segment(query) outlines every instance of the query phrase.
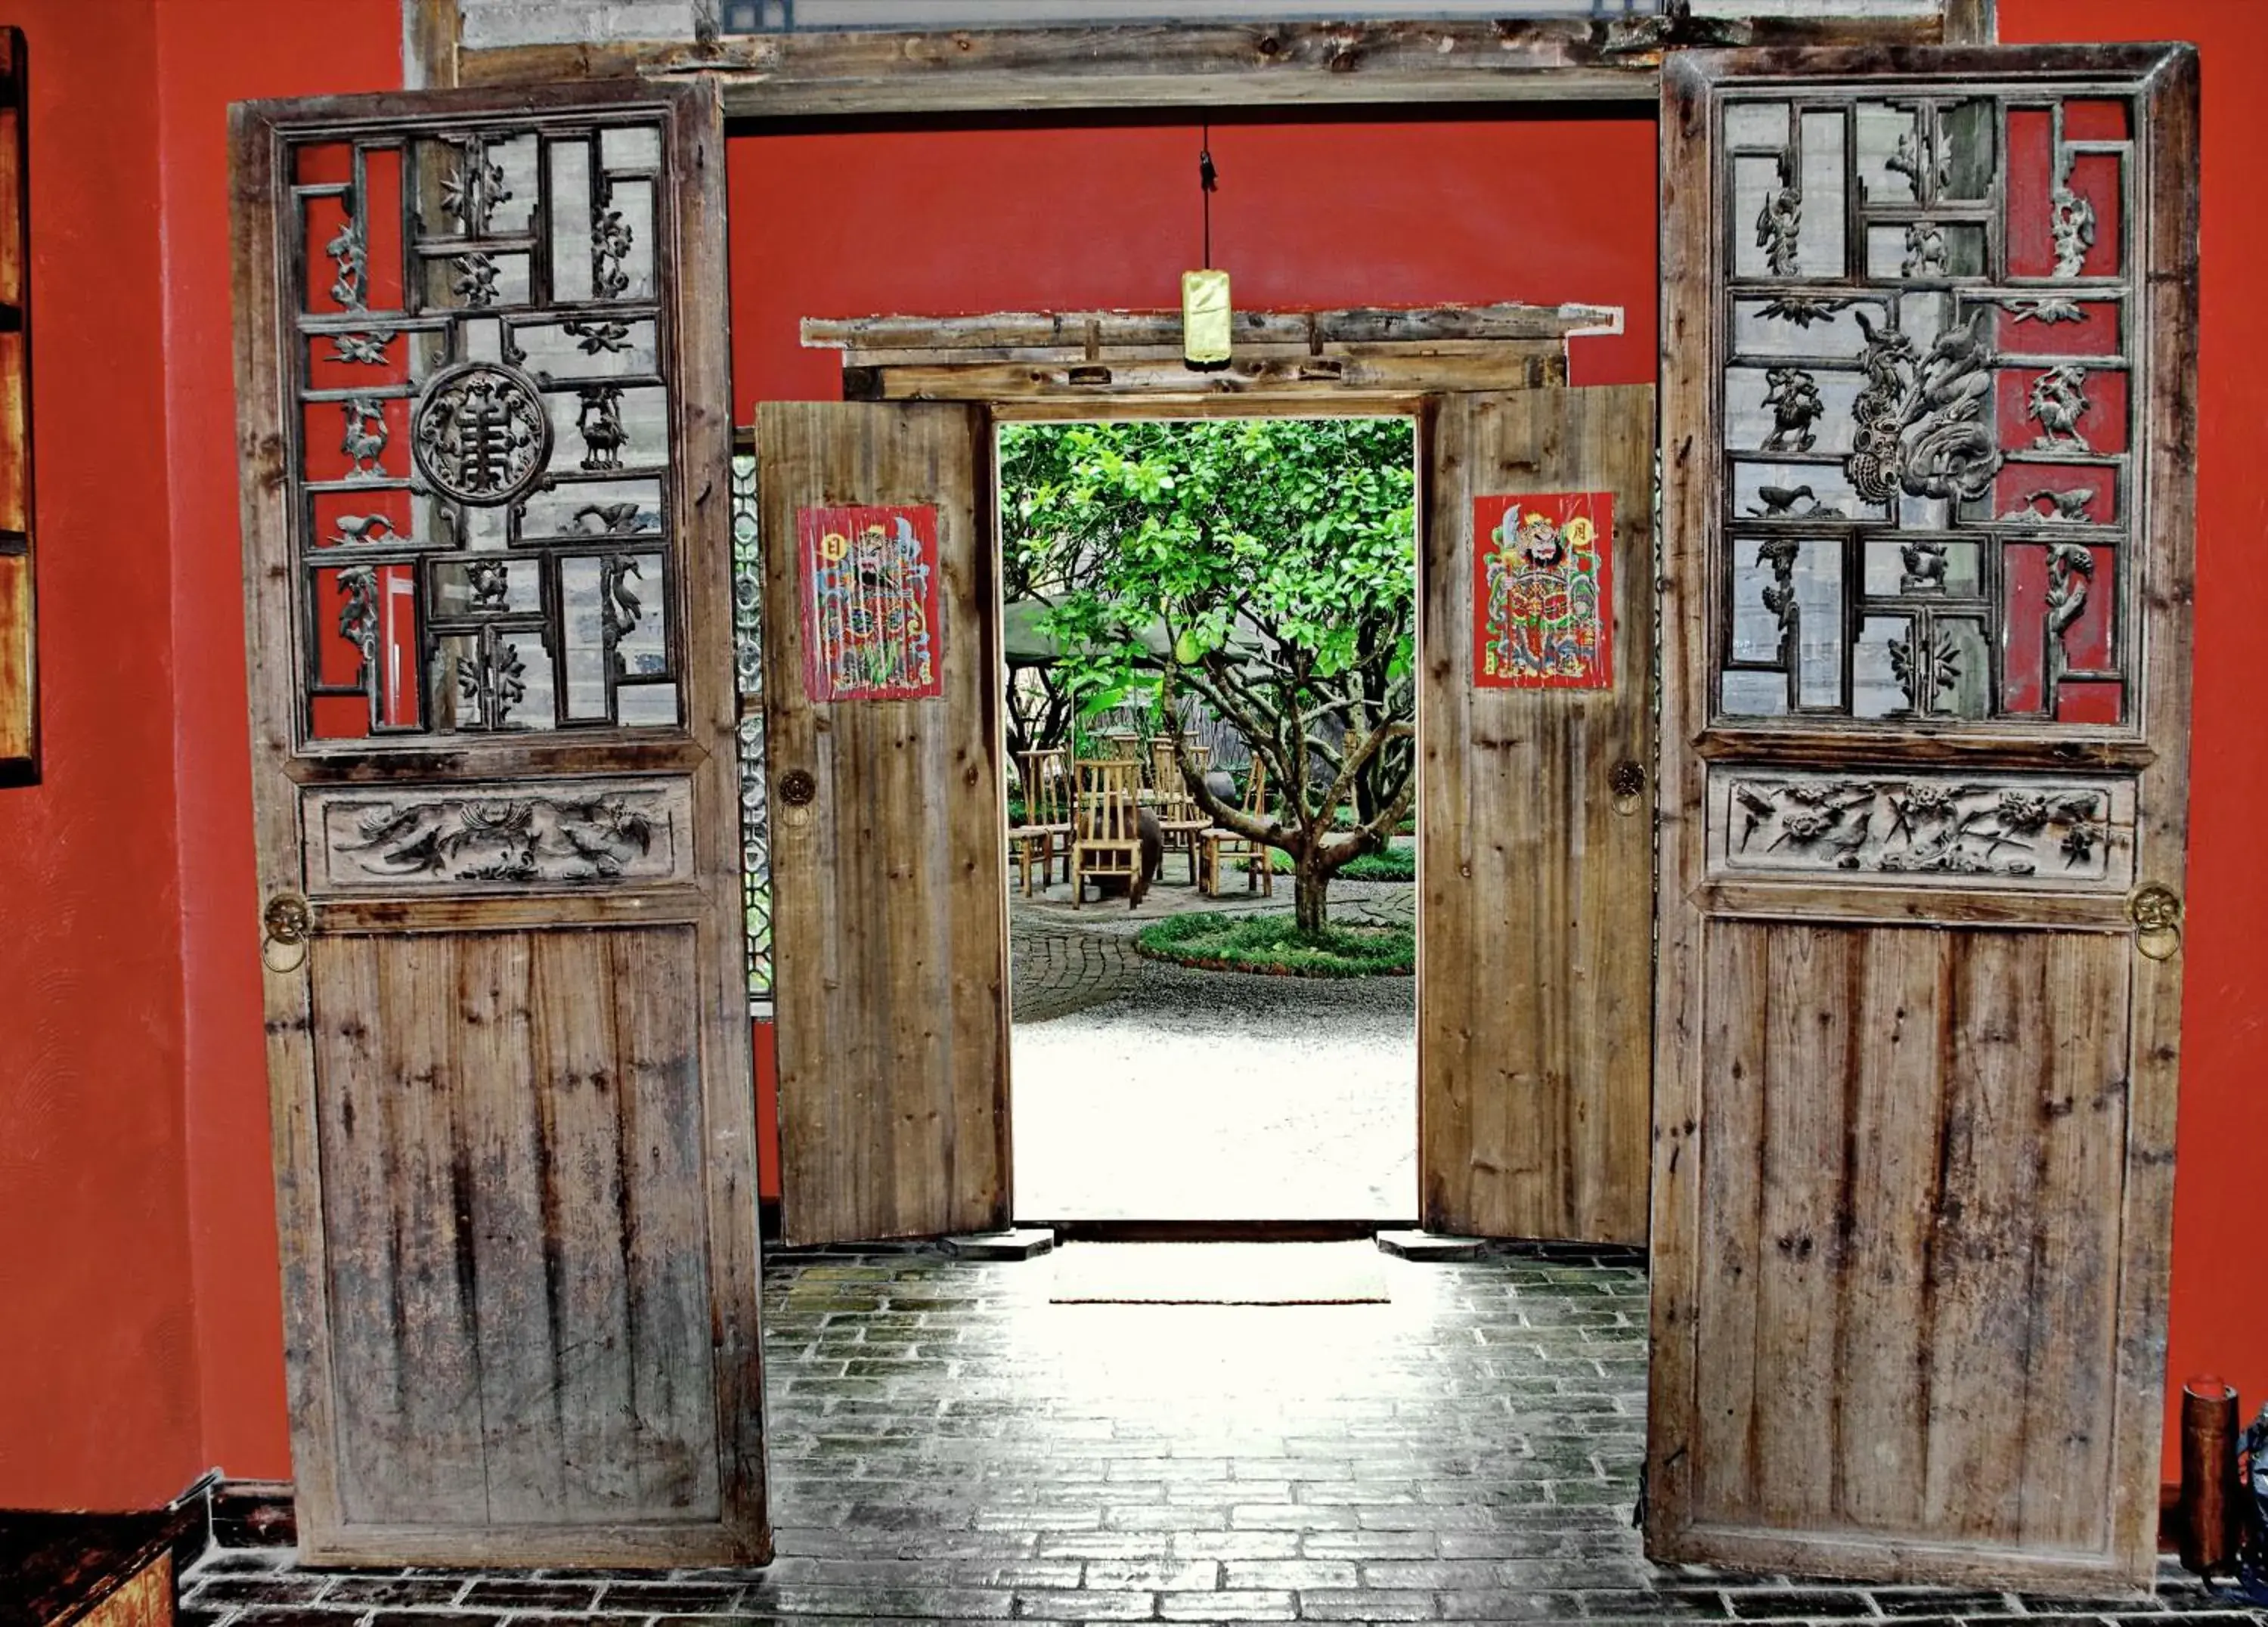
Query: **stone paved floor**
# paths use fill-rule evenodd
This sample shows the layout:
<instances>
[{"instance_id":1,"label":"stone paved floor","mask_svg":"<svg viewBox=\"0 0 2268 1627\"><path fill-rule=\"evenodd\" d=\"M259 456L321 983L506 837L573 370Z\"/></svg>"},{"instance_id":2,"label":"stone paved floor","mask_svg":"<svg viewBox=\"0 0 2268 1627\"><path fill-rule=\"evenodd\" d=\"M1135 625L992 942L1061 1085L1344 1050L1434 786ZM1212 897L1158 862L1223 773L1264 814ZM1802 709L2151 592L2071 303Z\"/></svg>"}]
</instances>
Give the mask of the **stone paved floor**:
<instances>
[{"instance_id":1,"label":"stone paved floor","mask_svg":"<svg viewBox=\"0 0 2268 1627\"><path fill-rule=\"evenodd\" d=\"M1317 980L1199 970L1148 960L1135 953L1133 934L1158 917L1220 902L1240 913L1290 910L1288 883L1270 899L1204 900L1178 885L1155 887L1137 912L1118 902L1072 911L1065 887L1048 901L1012 899L1011 940L1014 1020L1011 1063L1017 1216L1023 1220L1407 1220L1416 1214L1415 980L1404 977ZM1340 882L1332 888L1335 920L1409 923L1415 909L1410 884Z\"/></svg>"},{"instance_id":2,"label":"stone paved floor","mask_svg":"<svg viewBox=\"0 0 2268 1627\"><path fill-rule=\"evenodd\" d=\"M1469 1265L1387 1262L1391 1305L1290 1307L1049 1306L1049 1262L974 1264L912 1248L776 1255L765 1270L773 1506L780 1557L767 1570L652 1576L298 1570L278 1551L215 1551L188 1574L185 1627L561 1627L565 1622L687 1627L821 1621L1808 1621L2153 1622L2172 1612L2257 1622L2169 1570L2153 1598L2062 1603L2005 1592L1846 1587L1648 1566L1629 1523L1642 1433L1644 1276L1616 1258L1503 1254Z\"/></svg>"}]
</instances>

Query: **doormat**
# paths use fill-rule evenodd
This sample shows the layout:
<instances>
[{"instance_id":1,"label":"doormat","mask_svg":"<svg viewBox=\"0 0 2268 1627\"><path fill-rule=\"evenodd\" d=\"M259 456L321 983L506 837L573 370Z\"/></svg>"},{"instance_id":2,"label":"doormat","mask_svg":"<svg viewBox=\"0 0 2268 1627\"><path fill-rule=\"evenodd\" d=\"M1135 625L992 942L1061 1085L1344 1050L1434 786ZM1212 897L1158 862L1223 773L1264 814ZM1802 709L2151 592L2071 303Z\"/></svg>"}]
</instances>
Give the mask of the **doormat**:
<instances>
[{"instance_id":1,"label":"doormat","mask_svg":"<svg viewBox=\"0 0 2268 1627\"><path fill-rule=\"evenodd\" d=\"M1050 1304L1322 1305L1386 1303L1390 1299L1385 1271L1374 1243L1363 1240L1326 1243L1071 1243L1057 1250Z\"/></svg>"}]
</instances>

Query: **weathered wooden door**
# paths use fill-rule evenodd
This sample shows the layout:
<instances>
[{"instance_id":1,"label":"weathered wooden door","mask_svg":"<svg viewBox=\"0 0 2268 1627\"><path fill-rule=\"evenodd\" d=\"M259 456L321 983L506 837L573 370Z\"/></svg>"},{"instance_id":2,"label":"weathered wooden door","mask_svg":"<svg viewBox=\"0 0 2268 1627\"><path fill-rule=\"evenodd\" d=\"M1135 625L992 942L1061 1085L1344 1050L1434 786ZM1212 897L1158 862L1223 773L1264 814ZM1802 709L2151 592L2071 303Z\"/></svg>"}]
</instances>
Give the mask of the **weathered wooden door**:
<instances>
[{"instance_id":1,"label":"weathered wooden door","mask_svg":"<svg viewBox=\"0 0 2268 1627\"><path fill-rule=\"evenodd\" d=\"M634 84L247 105L234 110L239 413L264 955L298 1524L307 1556L320 1560L660 1564L765 1557L754 1134L739 890L731 600L721 117L703 89Z\"/></svg>"},{"instance_id":2,"label":"weathered wooden door","mask_svg":"<svg viewBox=\"0 0 2268 1627\"><path fill-rule=\"evenodd\" d=\"M1646 1226L1653 904L1653 390L1640 386L1449 394L1435 401L1425 421L1420 770L1419 1158L1421 1218L1426 1228L1463 1234L1643 1242Z\"/></svg>"},{"instance_id":3,"label":"weathered wooden door","mask_svg":"<svg viewBox=\"0 0 2268 1627\"><path fill-rule=\"evenodd\" d=\"M989 415L968 404L764 403L758 411L758 483L769 563L764 607L784 1236L792 1243L914 1236L1000 1227L1010 1216L1004 793L998 773L1000 665L990 515Z\"/></svg>"},{"instance_id":4,"label":"weathered wooden door","mask_svg":"<svg viewBox=\"0 0 2268 1627\"><path fill-rule=\"evenodd\" d=\"M2188 47L1699 55L1672 59L1664 99L1666 578L1648 1536L1654 1555L1764 1569L2070 1587L2146 1583L2154 1566L2180 979L2191 563L2197 72Z\"/></svg>"}]
</instances>

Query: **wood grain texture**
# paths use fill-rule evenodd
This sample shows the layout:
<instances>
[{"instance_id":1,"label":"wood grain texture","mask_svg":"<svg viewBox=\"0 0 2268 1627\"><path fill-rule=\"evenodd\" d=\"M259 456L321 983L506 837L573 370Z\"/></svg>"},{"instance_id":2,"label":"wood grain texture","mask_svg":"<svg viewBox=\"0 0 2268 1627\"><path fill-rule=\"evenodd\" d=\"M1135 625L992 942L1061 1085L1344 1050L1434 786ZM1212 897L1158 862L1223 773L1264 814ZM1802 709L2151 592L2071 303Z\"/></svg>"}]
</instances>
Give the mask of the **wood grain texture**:
<instances>
[{"instance_id":1,"label":"wood grain texture","mask_svg":"<svg viewBox=\"0 0 2268 1627\"><path fill-rule=\"evenodd\" d=\"M1194 372L1177 356L1131 359L1108 354L1098 363L1027 361L915 363L846 365L843 391L848 399L888 401L1059 401L1085 403L1108 394L1122 401L1138 397L1160 407L1238 395L1263 397L1283 408L1351 394L1405 394L1425 389L1494 390L1529 388L1566 381L1566 357L1558 342L1506 342L1458 346L1365 347L1365 352L1243 354L1217 372Z\"/></svg>"},{"instance_id":2,"label":"wood grain texture","mask_svg":"<svg viewBox=\"0 0 2268 1627\"><path fill-rule=\"evenodd\" d=\"M1939 18L1867 19L1633 18L1104 26L911 33L824 31L674 40L562 44L453 52L460 83L496 85L704 74L720 82L728 115L745 118L1022 108L1269 106L1515 100L1652 100L1667 50L1673 47L1775 45L1811 48L1861 40L1931 44L1942 38Z\"/></svg>"},{"instance_id":3,"label":"wood grain texture","mask_svg":"<svg viewBox=\"0 0 2268 1627\"><path fill-rule=\"evenodd\" d=\"M1975 1543L1980 1565L2104 1552L2113 1425L2119 1168L2128 1131L2124 1063L2131 948L2122 935L1876 928L1719 920L1707 924L1705 1032L1716 1046L1701 1104L1699 1235L1717 1285L1701 1303L1694 1524L1705 1531L1767 1530L1786 1536L1785 1552L1823 1555L1864 1535Z\"/></svg>"},{"instance_id":4,"label":"wood grain texture","mask_svg":"<svg viewBox=\"0 0 2268 1627\"><path fill-rule=\"evenodd\" d=\"M1617 763L1653 761L1648 673L1653 642L1652 481L1654 414L1650 386L1444 395L1428 422L1420 575L1425 690L1420 712L1419 1167L1421 1220L1427 1229L1464 1234L1641 1242L1646 1239L1651 996L1646 945L1653 908L1651 795L1617 813L1609 779ZM1607 691L1481 689L1473 685L1473 498L1492 493L1609 491L1612 495L1613 688Z\"/></svg>"},{"instance_id":5,"label":"wood grain texture","mask_svg":"<svg viewBox=\"0 0 2268 1627\"><path fill-rule=\"evenodd\" d=\"M681 314L723 301L723 129L711 92L629 84L499 93L439 92L239 106L232 112L239 396L259 878L263 894L307 892L316 923L305 968L265 978L289 1387L302 1553L314 1563L677 1565L766 1560L755 1225L755 1155L742 943L728 513L729 394L722 333ZM365 136L474 117L577 118L593 107L651 109L666 144L654 248L673 300L662 366L672 385L669 592L684 635L683 727L635 739L595 730L569 740L454 739L409 752L300 740L291 572L291 264L283 229L292 144L346 128ZM675 774L670 873L628 876L600 895L558 887L462 887L393 900L376 879L309 872L306 814L350 785L409 799L478 798L501 783L566 799L638 774Z\"/></svg>"},{"instance_id":6,"label":"wood grain texture","mask_svg":"<svg viewBox=\"0 0 2268 1627\"><path fill-rule=\"evenodd\" d=\"M1164 360L1181 356L1183 338L1181 311L1098 311L933 317L890 315L849 319L804 318L799 329L805 347L840 349L858 360L874 362L887 357L939 363L982 361L1089 362L1127 352L1152 352ZM1328 348L1388 344L1398 346L1563 340L1576 333L1619 332L1623 315L1618 308L1573 305L1550 306L1510 303L1495 305L1397 308L1350 307L1305 312L1243 311L1233 320L1237 351L1278 347L1321 352Z\"/></svg>"},{"instance_id":7,"label":"wood grain texture","mask_svg":"<svg viewBox=\"0 0 2268 1627\"><path fill-rule=\"evenodd\" d=\"M324 936L313 946L313 1025L324 1087L318 1108L339 1379L355 1421L338 1433L339 1468L349 1519L379 1525L449 1520L469 1526L630 1522L666 1511L690 1523L720 1519L715 1389L710 1381L698 1033L691 986L657 972L689 959L691 927L446 934L420 941L412 955L388 936ZM459 1019L446 1025L416 1020L435 1010Z\"/></svg>"},{"instance_id":8,"label":"wood grain texture","mask_svg":"<svg viewBox=\"0 0 2268 1627\"><path fill-rule=\"evenodd\" d=\"M1687 55L1664 69L1664 626L1647 1549L1655 1557L1822 1574L2102 1592L2147 1587L2154 1572L2179 969L2138 955L2121 897L2101 880L2026 888L1966 882L1933 893L1870 874L1855 885L1710 878L1702 809L1708 773L1821 769L1895 777L1959 764L1960 774L2131 772L2132 845L2116 878L2179 887L2184 855L2195 310L2195 56L2186 47ZM1717 166L1710 133L1716 84L1752 75L1822 85L1942 74L1967 85L2014 82L2139 94L2138 253L2146 258L2139 728L2128 738L2077 740L1890 725L1708 726L1712 628L1721 601Z\"/></svg>"},{"instance_id":9,"label":"wood grain texture","mask_svg":"<svg viewBox=\"0 0 2268 1627\"><path fill-rule=\"evenodd\" d=\"M767 744L775 801L772 850L784 1233L791 1244L979 1231L1005 1226L1009 1216L1005 884L998 708L998 585L993 574L988 421L980 409L946 404L764 403L758 413L762 516L766 536L796 537L798 510L813 505L934 504L938 515L942 695L932 700L811 703L806 689L800 563L786 550L772 560L765 586ZM816 795L806 808L781 802L777 788L797 771L812 776Z\"/></svg>"}]
</instances>

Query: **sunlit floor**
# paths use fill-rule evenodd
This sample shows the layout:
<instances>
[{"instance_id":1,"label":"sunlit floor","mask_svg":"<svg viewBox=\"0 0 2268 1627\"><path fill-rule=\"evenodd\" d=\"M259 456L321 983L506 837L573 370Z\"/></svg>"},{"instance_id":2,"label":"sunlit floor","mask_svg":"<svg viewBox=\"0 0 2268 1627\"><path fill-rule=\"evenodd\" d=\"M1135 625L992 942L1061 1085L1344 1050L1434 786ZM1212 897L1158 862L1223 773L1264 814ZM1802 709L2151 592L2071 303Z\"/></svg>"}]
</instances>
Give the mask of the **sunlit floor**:
<instances>
[{"instance_id":1,"label":"sunlit floor","mask_svg":"<svg viewBox=\"0 0 2268 1627\"><path fill-rule=\"evenodd\" d=\"M189 1573L183 1623L199 1627L693 1627L808 1622L1392 1621L1809 1623L1893 1618L1908 1627L2159 1621L2171 1609L2251 1620L2173 1571L2155 1597L2090 1602L2045 1600L1994 1588L1851 1587L1647 1564L1630 1520L1643 1450L1646 1280L1632 1255L1500 1250L1469 1264L1378 1260L1386 1302L1283 1307L1055 1304L1061 1262L957 1263L932 1247L770 1255L763 1269L769 1483L779 1558L767 1569L632 1572L301 1570L282 1549L215 1553Z\"/></svg>"},{"instance_id":2,"label":"sunlit floor","mask_svg":"<svg viewBox=\"0 0 2268 1627\"><path fill-rule=\"evenodd\" d=\"M1011 927L1017 1014L1011 1051L1015 1204L1019 1220L1410 1220L1416 1216L1415 983L1408 976L1322 980L1192 970L1145 960L1134 953L1131 937L1142 924L1187 904L1179 888L1160 887L1136 913L1121 902L1072 912L1063 902L1015 902ZM1408 919L1413 890L1407 884L1348 884L1334 889L1335 915L1341 919ZM1289 909L1287 886L1267 904L1237 899L1234 908Z\"/></svg>"}]
</instances>

